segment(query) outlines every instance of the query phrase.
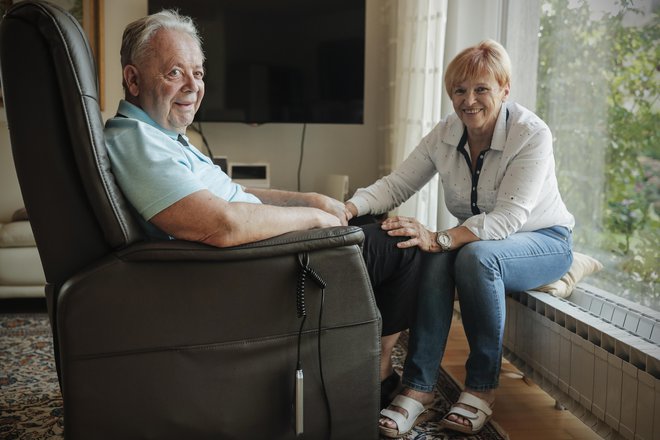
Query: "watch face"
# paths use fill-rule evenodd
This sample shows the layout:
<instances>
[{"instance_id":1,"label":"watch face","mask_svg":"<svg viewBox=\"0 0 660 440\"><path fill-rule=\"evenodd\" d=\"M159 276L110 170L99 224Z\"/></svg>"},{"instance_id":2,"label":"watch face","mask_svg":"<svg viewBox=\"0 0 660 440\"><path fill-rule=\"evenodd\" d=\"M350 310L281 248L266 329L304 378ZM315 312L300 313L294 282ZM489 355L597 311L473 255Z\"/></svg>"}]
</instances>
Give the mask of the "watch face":
<instances>
[{"instance_id":1,"label":"watch face","mask_svg":"<svg viewBox=\"0 0 660 440\"><path fill-rule=\"evenodd\" d=\"M442 247L445 248L449 247L451 244L451 238L445 233L439 233L437 237L438 244Z\"/></svg>"}]
</instances>

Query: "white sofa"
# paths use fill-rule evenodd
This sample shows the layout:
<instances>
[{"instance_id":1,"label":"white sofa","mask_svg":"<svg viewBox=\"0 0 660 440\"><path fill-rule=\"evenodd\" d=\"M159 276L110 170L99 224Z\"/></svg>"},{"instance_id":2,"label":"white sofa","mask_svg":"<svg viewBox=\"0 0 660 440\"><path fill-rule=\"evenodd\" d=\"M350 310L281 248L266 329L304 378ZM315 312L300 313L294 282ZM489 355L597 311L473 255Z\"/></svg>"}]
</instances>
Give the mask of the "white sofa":
<instances>
[{"instance_id":1,"label":"white sofa","mask_svg":"<svg viewBox=\"0 0 660 440\"><path fill-rule=\"evenodd\" d=\"M35 297L41 297L45 295L45 278L41 263L29 223L22 212L23 204L18 182L13 163L7 127L5 122L0 122L0 298Z\"/></svg>"}]
</instances>

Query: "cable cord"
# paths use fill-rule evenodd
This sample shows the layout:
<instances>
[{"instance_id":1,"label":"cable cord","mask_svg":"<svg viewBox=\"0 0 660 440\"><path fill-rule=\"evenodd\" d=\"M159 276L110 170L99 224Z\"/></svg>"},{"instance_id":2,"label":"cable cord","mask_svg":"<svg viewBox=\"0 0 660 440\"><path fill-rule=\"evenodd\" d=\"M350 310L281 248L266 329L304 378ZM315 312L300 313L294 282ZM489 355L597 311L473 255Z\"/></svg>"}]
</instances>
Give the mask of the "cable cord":
<instances>
[{"instance_id":1,"label":"cable cord","mask_svg":"<svg viewBox=\"0 0 660 440\"><path fill-rule=\"evenodd\" d=\"M300 270L297 284L296 305L298 318L303 318L298 333L297 359L296 364L297 370L302 371L301 352L301 341L303 328L306 318L305 300L304 296L305 292L305 281L308 277L312 279L321 290L321 296L317 335L317 350L319 366L319 372L324 401L328 417L328 438L331 438L332 420L330 405L324 378L323 369L321 343L321 338L323 311L325 298L325 289L327 285L320 275L315 270L309 266L309 255L305 252L298 254L298 259L301 270Z\"/></svg>"},{"instance_id":2,"label":"cable cord","mask_svg":"<svg viewBox=\"0 0 660 440\"><path fill-rule=\"evenodd\" d=\"M204 146L209 157L209 158L213 159L213 154L210 148L207 140L204 134L202 129L202 125L200 121L197 121L197 126L195 126L195 123L191 124L192 128L199 133L202 139Z\"/></svg>"},{"instance_id":3,"label":"cable cord","mask_svg":"<svg viewBox=\"0 0 660 440\"><path fill-rule=\"evenodd\" d=\"M324 379L322 358L321 355L321 334L322 324L323 308L325 296L325 288L321 288L321 301L319 313L318 330L317 334L318 336L318 340L317 344L318 350L319 374L323 392L324 402L326 407L328 419L328 439L332 438L331 437L332 425L332 417L329 400L325 383Z\"/></svg>"},{"instance_id":4,"label":"cable cord","mask_svg":"<svg viewBox=\"0 0 660 440\"><path fill-rule=\"evenodd\" d=\"M303 128L301 138L300 151L298 167L297 176L297 191L300 192L301 190L301 173L303 161L304 151L304 147L306 128L307 123L303 123Z\"/></svg>"},{"instance_id":5,"label":"cable cord","mask_svg":"<svg viewBox=\"0 0 660 440\"><path fill-rule=\"evenodd\" d=\"M303 267L299 273L297 284L296 301L296 305L297 317L302 319L299 330L298 334L297 349L297 357L296 366L297 370L301 370L301 358L300 354L301 348L301 340L304 324L306 320L306 313L304 291L305 293L305 286L306 272Z\"/></svg>"}]
</instances>

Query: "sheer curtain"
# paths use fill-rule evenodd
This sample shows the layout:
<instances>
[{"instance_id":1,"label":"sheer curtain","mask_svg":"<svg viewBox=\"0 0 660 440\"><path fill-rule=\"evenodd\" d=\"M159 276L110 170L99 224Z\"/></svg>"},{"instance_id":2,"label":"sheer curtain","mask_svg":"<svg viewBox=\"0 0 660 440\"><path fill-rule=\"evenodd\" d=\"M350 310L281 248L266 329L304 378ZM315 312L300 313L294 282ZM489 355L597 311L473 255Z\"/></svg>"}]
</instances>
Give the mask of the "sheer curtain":
<instances>
[{"instance_id":1,"label":"sheer curtain","mask_svg":"<svg viewBox=\"0 0 660 440\"><path fill-rule=\"evenodd\" d=\"M418 144L422 138L441 119L441 101L443 94L443 67L448 0L387 0L382 3L383 17L386 21L386 29L389 36L386 53L388 76L387 92L389 105L387 121L383 128L386 150L381 157L381 173L386 174L400 164ZM421 191L397 209L397 214L415 217L428 227L435 230L437 222L438 192L438 179L436 175Z\"/></svg>"}]
</instances>

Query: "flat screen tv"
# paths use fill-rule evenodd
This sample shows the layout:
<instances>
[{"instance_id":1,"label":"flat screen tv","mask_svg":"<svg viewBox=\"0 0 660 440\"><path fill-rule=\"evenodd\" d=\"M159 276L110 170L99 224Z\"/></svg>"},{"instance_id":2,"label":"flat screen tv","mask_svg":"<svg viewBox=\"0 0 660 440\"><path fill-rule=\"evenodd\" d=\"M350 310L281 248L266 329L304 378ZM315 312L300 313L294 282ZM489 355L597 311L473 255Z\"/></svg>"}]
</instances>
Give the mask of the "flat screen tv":
<instances>
[{"instance_id":1,"label":"flat screen tv","mask_svg":"<svg viewBox=\"0 0 660 440\"><path fill-rule=\"evenodd\" d=\"M197 116L198 121L260 123L318 123L361 124L363 120L364 94L365 0L148 0L149 14L167 8L176 8L182 14L191 16L199 28L206 58L205 69L206 94Z\"/></svg>"}]
</instances>

